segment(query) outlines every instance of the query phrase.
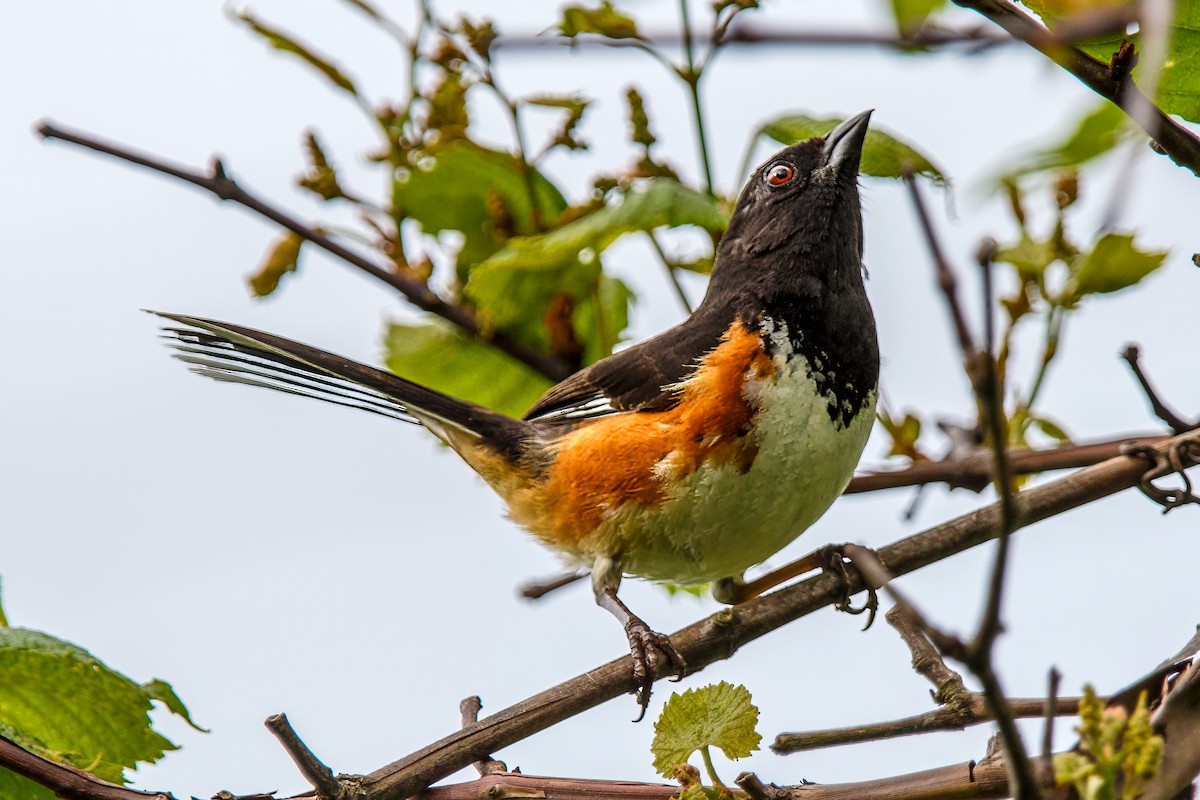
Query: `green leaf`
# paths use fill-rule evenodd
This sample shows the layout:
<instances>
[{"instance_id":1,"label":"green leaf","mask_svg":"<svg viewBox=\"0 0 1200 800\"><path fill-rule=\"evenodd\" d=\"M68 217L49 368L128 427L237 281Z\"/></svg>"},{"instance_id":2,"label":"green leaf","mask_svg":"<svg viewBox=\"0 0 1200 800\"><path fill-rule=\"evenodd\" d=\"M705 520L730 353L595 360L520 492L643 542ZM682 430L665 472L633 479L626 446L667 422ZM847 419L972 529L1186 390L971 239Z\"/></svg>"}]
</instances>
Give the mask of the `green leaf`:
<instances>
[{"instance_id":1,"label":"green leaf","mask_svg":"<svg viewBox=\"0 0 1200 800\"><path fill-rule=\"evenodd\" d=\"M1065 294L1073 302L1089 294L1112 293L1136 284L1160 267L1168 254L1166 251L1141 251L1133 244L1134 234L1107 233L1100 239L1090 253L1080 256Z\"/></svg>"},{"instance_id":2,"label":"green leaf","mask_svg":"<svg viewBox=\"0 0 1200 800\"><path fill-rule=\"evenodd\" d=\"M148 697L164 704L170 712L182 718L190 727L200 732L207 733L211 731L196 724L184 704L170 684L160 679L154 679L146 683L142 684L142 688Z\"/></svg>"},{"instance_id":3,"label":"green leaf","mask_svg":"<svg viewBox=\"0 0 1200 800\"><path fill-rule=\"evenodd\" d=\"M1071 438L1061 426L1056 422L1046 417L1038 415L1030 415L1030 424L1039 430L1048 437L1060 443L1071 444Z\"/></svg>"},{"instance_id":4,"label":"green leaf","mask_svg":"<svg viewBox=\"0 0 1200 800\"><path fill-rule=\"evenodd\" d=\"M729 220L715 198L687 187L672 179L657 177L620 195L618 199L588 214L540 236L517 238L481 265L476 272L486 276L487 271L508 268L522 264L535 263L544 267L559 267L581 261L589 261L626 233L637 231L650 231L663 226L676 227L693 224L714 234L723 232Z\"/></svg>"},{"instance_id":5,"label":"green leaf","mask_svg":"<svg viewBox=\"0 0 1200 800\"><path fill-rule=\"evenodd\" d=\"M247 277L247 281L255 297L265 297L275 292L285 274L296 271L298 264L298 260L304 239L297 234L287 231L271 245L263 262L256 272Z\"/></svg>"},{"instance_id":6,"label":"green leaf","mask_svg":"<svg viewBox=\"0 0 1200 800\"><path fill-rule=\"evenodd\" d=\"M649 231L662 226L697 225L715 234L723 230L728 221L714 198L686 187L671 179L654 179L621 195L617 200L543 235L514 238L501 250L474 268L463 291L487 326L516 336L542 350L552 350L545 324L546 311L561 295L574 301L576 336L584 345L584 362L590 362L608 354L626 325L630 292L622 283L601 280L600 254L622 235L635 231ZM595 308L602 308L602 316L597 319Z\"/></svg>"},{"instance_id":7,"label":"green leaf","mask_svg":"<svg viewBox=\"0 0 1200 800\"><path fill-rule=\"evenodd\" d=\"M601 274L594 293L577 305L572 320L577 337L584 345L582 364L593 363L611 354L628 324L629 309L635 298L634 293L622 280Z\"/></svg>"},{"instance_id":8,"label":"green leaf","mask_svg":"<svg viewBox=\"0 0 1200 800\"><path fill-rule=\"evenodd\" d=\"M49 790L25 778L0 767L0 798L7 800L55 800L55 794Z\"/></svg>"},{"instance_id":9,"label":"green leaf","mask_svg":"<svg viewBox=\"0 0 1200 800\"><path fill-rule=\"evenodd\" d=\"M1170 40L1166 57L1159 76L1157 91L1157 103L1167 114L1176 114L1191 122L1200 121L1200 0L1179 0L1175 4L1175 18L1169 34ZM1130 36L1115 35L1079 43L1079 48L1107 65L1124 40L1132 41L1140 52L1142 35L1138 33ZM1053 31L1058 21L1069 19L1061 13L1063 3L1046 0L1029 0L1023 4L1041 17ZM1144 66L1135 66L1132 73L1136 82L1142 75Z\"/></svg>"},{"instance_id":10,"label":"green leaf","mask_svg":"<svg viewBox=\"0 0 1200 800\"><path fill-rule=\"evenodd\" d=\"M420 223L426 233L435 234L445 231L460 231L465 238L458 256L458 278L465 282L471 267L495 252L514 234L532 234L537 232L525 173L519 161L508 153L483 148L460 139L424 159L417 168L396 170L393 186L393 202L398 224L407 217ZM552 226L568 206L560 191L535 168L530 175L542 227Z\"/></svg>"},{"instance_id":11,"label":"green leaf","mask_svg":"<svg viewBox=\"0 0 1200 800\"><path fill-rule=\"evenodd\" d=\"M528 367L485 343L469 338L440 320L413 324L394 323L388 327L384 341L386 366L398 375L460 398L486 406L518 418L551 386L551 382Z\"/></svg>"},{"instance_id":12,"label":"green leaf","mask_svg":"<svg viewBox=\"0 0 1200 800\"><path fill-rule=\"evenodd\" d=\"M1013 264L1022 275L1034 276L1039 275L1058 258L1058 250L1053 240L1036 240L1023 232L1021 239L1015 244L999 248L993 256L994 261Z\"/></svg>"},{"instance_id":13,"label":"green leaf","mask_svg":"<svg viewBox=\"0 0 1200 800\"><path fill-rule=\"evenodd\" d=\"M947 0L891 0L893 16L898 32L902 35L911 35L920 29L930 14L944 6Z\"/></svg>"},{"instance_id":14,"label":"green leaf","mask_svg":"<svg viewBox=\"0 0 1200 800\"><path fill-rule=\"evenodd\" d=\"M581 34L593 33L612 39L638 38L637 24L635 19L619 11L607 0L603 0L598 7L590 9L577 5L563 7L561 20L556 27L557 31L564 36L573 38Z\"/></svg>"},{"instance_id":15,"label":"green leaf","mask_svg":"<svg viewBox=\"0 0 1200 800\"><path fill-rule=\"evenodd\" d=\"M654 758L654 767L661 775L670 778L676 765L686 762L692 753L705 746L717 746L731 759L746 757L759 748L761 737L755 729L759 712L752 703L749 691L742 685L736 686L723 682L671 695L655 725L655 734L651 748Z\"/></svg>"},{"instance_id":16,"label":"green leaf","mask_svg":"<svg viewBox=\"0 0 1200 800\"><path fill-rule=\"evenodd\" d=\"M161 682L152 682L150 691L111 669L83 649L40 632L21 628L0 628L0 727L20 735L15 740L40 755L82 769L110 782L125 783L123 771L141 762L154 762L176 746L151 728L148 713L154 699L162 699ZM175 708L183 708L176 697Z\"/></svg>"},{"instance_id":17,"label":"green leaf","mask_svg":"<svg viewBox=\"0 0 1200 800\"><path fill-rule=\"evenodd\" d=\"M248 10L243 9L232 13L233 18L243 23L253 32L266 40L271 47L297 56L321 73L337 87L357 97L358 93L354 84L332 61L315 53L307 46L287 33L263 23Z\"/></svg>"},{"instance_id":18,"label":"green leaf","mask_svg":"<svg viewBox=\"0 0 1200 800\"><path fill-rule=\"evenodd\" d=\"M943 173L927 158L910 145L900 139L875 128L870 128L867 133L863 148L860 170L862 174L876 177L901 178L906 168L913 173L924 176L939 186L946 186L948 182ZM758 135L767 137L783 145L790 145L798 141L827 134L844 120L838 119L819 119L801 114L790 114L770 120L760 128Z\"/></svg>"},{"instance_id":19,"label":"green leaf","mask_svg":"<svg viewBox=\"0 0 1200 800\"><path fill-rule=\"evenodd\" d=\"M1123 134L1130 129L1125 124L1127 118L1123 111L1112 103L1105 101L1083 115L1069 134L1054 145L1027 154L1019 158L995 180L999 182L1031 173L1062 169L1083 164L1108 152L1123 138Z\"/></svg>"}]
</instances>

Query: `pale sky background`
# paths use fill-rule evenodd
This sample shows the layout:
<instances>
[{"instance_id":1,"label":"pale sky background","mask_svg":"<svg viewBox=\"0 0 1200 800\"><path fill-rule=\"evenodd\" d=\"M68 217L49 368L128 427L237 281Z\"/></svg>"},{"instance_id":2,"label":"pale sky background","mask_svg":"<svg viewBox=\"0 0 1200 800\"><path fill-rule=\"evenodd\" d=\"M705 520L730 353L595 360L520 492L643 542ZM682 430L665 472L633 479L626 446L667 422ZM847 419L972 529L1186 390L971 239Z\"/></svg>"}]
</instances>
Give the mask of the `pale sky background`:
<instances>
[{"instance_id":1,"label":"pale sky background","mask_svg":"<svg viewBox=\"0 0 1200 800\"><path fill-rule=\"evenodd\" d=\"M269 224L174 182L30 134L35 120L47 116L197 167L218 151L235 177L309 219L325 211L292 188L303 128L317 127L346 178L376 197L385 177L361 160L376 139L357 109L293 59L278 56L223 16L219 2L66 2L12 6L0 36L3 267L0 271L0 356L7 375L0 398L0 570L9 620L76 642L135 680L170 680L208 736L157 713L159 728L184 748L133 776L137 786L190 796L307 788L261 720L282 710L335 772L368 772L456 729L459 699L476 692L493 712L621 654L621 630L579 585L534 606L514 597L518 582L557 570L556 560L503 519L498 501L464 464L418 429L293 398L198 380L170 360L142 306L237 321L377 363L383 322L412 313L387 290L312 251L278 297L252 302L242 280L276 232ZM1019 46L976 57L954 54L901 58L878 50L731 49L706 81L714 166L721 186L734 187L749 130L787 109L832 116L876 108L874 122L921 146L956 181L952 218L934 201L950 255L964 270L964 297L978 307L968 260L981 236L1011 237L1011 221L978 190L980 180L1045 134L1064 131L1094 99L1079 83ZM1194 575L1200 547L1195 509L1167 516L1133 491L1018 534L999 667L1011 695L1042 695L1048 667L1058 665L1068 694L1088 679L1107 692L1139 676L1188 639L1196 622ZM1195 370L1196 178L1145 151L1121 219L1148 246L1173 249L1167 267L1128 295L1097 300L1071 322L1042 406L1082 439L1156 427L1117 354L1126 341L1137 341L1162 392L1186 413L1200 412L1200 374ZM659 684L648 721L672 691L723 679L748 685L761 709L764 746L778 733L895 718L933 708L900 640L883 622L860 634L861 620L823 610L676 685ZM864 184L868 286L879 322L885 390L892 405L963 419L972 408L903 187L872 179ZM582 130L594 152L549 160L550 172L577 199L593 173L625 162L623 90L632 81L646 92L665 155L693 176L698 169L682 92L651 61L633 52L550 50L499 55L499 72L511 91L577 91L598 99ZM625 696L496 754L529 774L651 780L651 721L633 726L634 699ZM780 757L765 752L721 770L726 781L746 767L777 783L863 779L982 757L987 729ZM295 4L277 0L252 6L337 57L372 98L398 95L405 64L391 42L338 2ZM989 501L987 497L930 489L914 524L901 520L909 491L845 499L774 563L835 540L879 546ZM903 579L902 585L942 625L965 632L976 620L991 553L987 546ZM631 238L608 254L640 296L630 337L643 338L677 321L680 312L646 246ZM883 24L882 0L774 5L759 23L860 29ZM622 596L658 630L673 631L718 607L629 580ZM537 32L553 23L554 1L463 4L496 15L504 31ZM1087 177L1079 237L1100 217L1117 175L1112 159ZM493 105L476 107L486 136L504 142L508 129ZM674 3L629 3L641 18L671 23ZM380 2L407 24L410 4ZM865 463L879 463L885 447L874 439Z\"/></svg>"}]
</instances>

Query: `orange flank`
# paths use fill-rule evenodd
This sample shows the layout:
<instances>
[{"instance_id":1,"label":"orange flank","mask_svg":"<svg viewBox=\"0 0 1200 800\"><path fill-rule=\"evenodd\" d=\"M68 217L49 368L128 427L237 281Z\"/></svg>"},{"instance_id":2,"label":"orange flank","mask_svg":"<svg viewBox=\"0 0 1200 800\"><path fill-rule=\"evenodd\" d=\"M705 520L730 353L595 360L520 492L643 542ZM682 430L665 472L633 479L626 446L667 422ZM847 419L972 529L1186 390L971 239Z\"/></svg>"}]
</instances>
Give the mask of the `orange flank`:
<instances>
[{"instance_id":1,"label":"orange flank","mask_svg":"<svg viewBox=\"0 0 1200 800\"><path fill-rule=\"evenodd\" d=\"M703 357L697 371L678 387L680 402L670 410L655 412L634 412L603 418L571 431L553 446L556 456L545 480L508 495L512 517L541 537L571 551L597 529L607 516L629 503L651 508L665 500L665 481L676 484L705 464L716 467L735 464L744 472L752 465L759 445L750 434L755 409L745 392L747 379L761 379L774 374L774 364L764 350L759 336L737 321L722 338L719 345Z\"/></svg>"}]
</instances>

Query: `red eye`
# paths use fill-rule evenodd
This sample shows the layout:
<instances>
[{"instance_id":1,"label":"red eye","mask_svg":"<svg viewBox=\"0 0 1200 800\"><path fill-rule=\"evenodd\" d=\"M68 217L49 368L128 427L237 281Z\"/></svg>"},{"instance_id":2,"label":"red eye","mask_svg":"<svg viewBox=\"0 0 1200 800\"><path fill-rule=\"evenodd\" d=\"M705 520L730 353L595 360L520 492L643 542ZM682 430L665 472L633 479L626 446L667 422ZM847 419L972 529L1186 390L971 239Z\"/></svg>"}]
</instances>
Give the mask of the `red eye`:
<instances>
[{"instance_id":1,"label":"red eye","mask_svg":"<svg viewBox=\"0 0 1200 800\"><path fill-rule=\"evenodd\" d=\"M766 174L766 181L773 186L781 186L791 181L795 173L794 169L789 165L785 163L777 163L769 168Z\"/></svg>"}]
</instances>

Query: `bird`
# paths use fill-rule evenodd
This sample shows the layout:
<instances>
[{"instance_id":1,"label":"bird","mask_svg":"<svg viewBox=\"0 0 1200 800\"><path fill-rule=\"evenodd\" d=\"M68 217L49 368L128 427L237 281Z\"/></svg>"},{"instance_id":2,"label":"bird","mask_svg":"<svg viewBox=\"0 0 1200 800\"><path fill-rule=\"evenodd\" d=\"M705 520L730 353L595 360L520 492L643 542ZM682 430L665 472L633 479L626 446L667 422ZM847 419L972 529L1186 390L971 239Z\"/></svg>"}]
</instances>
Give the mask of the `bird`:
<instances>
[{"instance_id":1,"label":"bird","mask_svg":"<svg viewBox=\"0 0 1200 800\"><path fill-rule=\"evenodd\" d=\"M681 679L687 664L668 637L655 631L618 597L624 575L680 585L713 584L717 599L736 598L743 571L765 561L811 526L848 486L872 427L878 390L879 354L875 322L864 284L862 215L857 177L871 109L839 123L830 133L784 147L755 170L739 195L727 230L719 242L704 299L687 319L662 333L609 355L556 384L519 420L392 374L277 335L200 317L158 312L176 356L207 377L304 395L420 424L451 448L505 501L510 518L570 564L590 573L595 602L619 620L628 639L636 698L644 716L653 680L670 673Z\"/></svg>"}]
</instances>

